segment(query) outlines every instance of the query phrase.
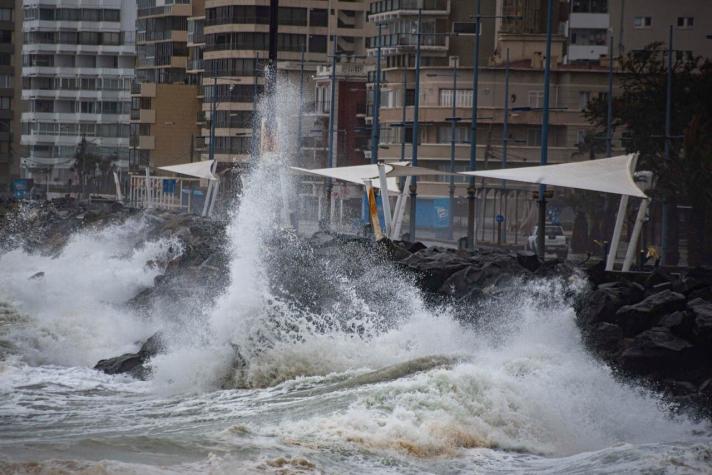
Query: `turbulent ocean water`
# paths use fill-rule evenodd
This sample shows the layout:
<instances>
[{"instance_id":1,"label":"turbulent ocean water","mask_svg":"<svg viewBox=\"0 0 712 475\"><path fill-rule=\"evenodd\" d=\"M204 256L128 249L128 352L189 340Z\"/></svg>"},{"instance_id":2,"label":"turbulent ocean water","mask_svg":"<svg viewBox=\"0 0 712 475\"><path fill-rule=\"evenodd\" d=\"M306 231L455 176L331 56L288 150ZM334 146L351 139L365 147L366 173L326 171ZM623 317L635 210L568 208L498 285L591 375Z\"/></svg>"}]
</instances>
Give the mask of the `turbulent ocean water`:
<instances>
[{"instance_id":1,"label":"turbulent ocean water","mask_svg":"<svg viewBox=\"0 0 712 475\"><path fill-rule=\"evenodd\" d=\"M0 473L710 473L712 469L712 429L709 423L679 416L654 393L620 380L583 348L570 298L585 285L579 280L530 282L464 309L429 305L409 278L375 257L355 251L331 256L313 256L295 244L274 252L269 245L280 226L281 193L290 193L288 180L273 178L290 157L266 155L247 181L239 207L235 208L229 227L230 268L225 288L213 293L203 282L193 282L178 299L156 303L147 317L125 304L162 272L159 263L180 246L167 238L146 238L141 216L122 224L74 235L59 255L50 257L15 249L0 255ZM147 381L103 374L90 368L100 359L132 351L158 329L165 335L166 351L151 360L151 376ZM300 263L325 260L318 273ZM289 134L283 134L281 150L289 150ZM38 271L45 276L27 280Z\"/></svg>"}]
</instances>

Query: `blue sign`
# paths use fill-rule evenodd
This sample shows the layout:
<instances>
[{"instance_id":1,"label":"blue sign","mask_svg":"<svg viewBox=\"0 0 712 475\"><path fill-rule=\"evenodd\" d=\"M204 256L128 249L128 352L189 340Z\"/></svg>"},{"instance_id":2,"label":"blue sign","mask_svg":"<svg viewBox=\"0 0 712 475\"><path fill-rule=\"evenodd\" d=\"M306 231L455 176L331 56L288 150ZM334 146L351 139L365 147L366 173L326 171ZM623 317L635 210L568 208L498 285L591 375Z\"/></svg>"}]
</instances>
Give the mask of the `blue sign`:
<instances>
[{"instance_id":1,"label":"blue sign","mask_svg":"<svg viewBox=\"0 0 712 475\"><path fill-rule=\"evenodd\" d=\"M176 180L174 179L164 179L163 181L162 179L163 187L163 193L168 193L172 194L175 193L176 187Z\"/></svg>"},{"instance_id":2,"label":"blue sign","mask_svg":"<svg viewBox=\"0 0 712 475\"><path fill-rule=\"evenodd\" d=\"M14 179L11 184L11 191L14 197L18 199L30 198L31 192L33 185L33 179Z\"/></svg>"},{"instance_id":3,"label":"blue sign","mask_svg":"<svg viewBox=\"0 0 712 475\"><path fill-rule=\"evenodd\" d=\"M505 217L503 215L499 214L497 214L495 219L497 223L503 223L505 221Z\"/></svg>"},{"instance_id":4,"label":"blue sign","mask_svg":"<svg viewBox=\"0 0 712 475\"><path fill-rule=\"evenodd\" d=\"M433 228L447 228L449 224L450 203L448 198L437 198L432 200L433 213Z\"/></svg>"}]
</instances>

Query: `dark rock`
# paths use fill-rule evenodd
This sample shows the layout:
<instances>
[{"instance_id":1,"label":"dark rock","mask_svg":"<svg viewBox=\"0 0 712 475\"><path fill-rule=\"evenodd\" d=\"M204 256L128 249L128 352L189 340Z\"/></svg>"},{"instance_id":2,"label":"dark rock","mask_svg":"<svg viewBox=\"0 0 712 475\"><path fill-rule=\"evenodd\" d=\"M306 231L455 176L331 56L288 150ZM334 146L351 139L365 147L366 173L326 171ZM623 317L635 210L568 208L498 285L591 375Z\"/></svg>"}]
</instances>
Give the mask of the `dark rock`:
<instances>
[{"instance_id":1,"label":"dark rock","mask_svg":"<svg viewBox=\"0 0 712 475\"><path fill-rule=\"evenodd\" d=\"M447 250L442 248L434 247L416 252L401 262L406 268L419 274L419 283L422 289L432 292L437 292L451 275L458 271L462 270L470 264L469 260L460 256L451 250Z\"/></svg>"},{"instance_id":2,"label":"dark rock","mask_svg":"<svg viewBox=\"0 0 712 475\"><path fill-rule=\"evenodd\" d=\"M660 327L655 327L641 333L634 338L629 346L623 351L618 359L623 368L634 373L645 375L667 375L671 373L679 373L682 368L686 368L694 365L696 354L694 347L691 343L672 334L668 328Z\"/></svg>"},{"instance_id":3,"label":"dark rock","mask_svg":"<svg viewBox=\"0 0 712 475\"><path fill-rule=\"evenodd\" d=\"M100 360L93 368L108 374L120 374L127 373L139 379L146 379L149 372L145 365L148 360L165 349L161 334L157 332L144 342L137 353L127 353L117 357Z\"/></svg>"},{"instance_id":4,"label":"dark rock","mask_svg":"<svg viewBox=\"0 0 712 475\"><path fill-rule=\"evenodd\" d=\"M139 353L128 353L117 357L101 360L95 365L94 369L101 371L108 374L118 374L129 373L142 380L144 370L143 365L145 358Z\"/></svg>"},{"instance_id":5,"label":"dark rock","mask_svg":"<svg viewBox=\"0 0 712 475\"><path fill-rule=\"evenodd\" d=\"M622 328L626 336L634 335L652 327L656 325L660 317L665 314L684 309L686 300L684 295L669 290L665 290L654 294L635 304L623 306L616 313L616 321Z\"/></svg>"},{"instance_id":6,"label":"dark rock","mask_svg":"<svg viewBox=\"0 0 712 475\"><path fill-rule=\"evenodd\" d=\"M42 278L45 276L45 272L41 271L39 272L38 272L29 277L28 280L37 280Z\"/></svg>"},{"instance_id":7,"label":"dark rock","mask_svg":"<svg viewBox=\"0 0 712 475\"><path fill-rule=\"evenodd\" d=\"M696 385L688 381L682 381L670 379L665 379L663 383L666 393L675 396L686 396L693 395L697 393L698 389Z\"/></svg>"},{"instance_id":8,"label":"dark rock","mask_svg":"<svg viewBox=\"0 0 712 475\"><path fill-rule=\"evenodd\" d=\"M672 332L674 334L682 338L689 339L692 337L692 332L694 321L692 316L690 313L683 311L677 311L670 314L664 315L659 321L658 325L664 327L669 328Z\"/></svg>"},{"instance_id":9,"label":"dark rock","mask_svg":"<svg viewBox=\"0 0 712 475\"><path fill-rule=\"evenodd\" d=\"M528 251L518 251L517 254L517 262L524 268L532 272L536 271L540 267L541 263L538 257L534 252Z\"/></svg>"},{"instance_id":10,"label":"dark rock","mask_svg":"<svg viewBox=\"0 0 712 475\"><path fill-rule=\"evenodd\" d=\"M694 300L700 298L708 301L712 301L712 287L704 287L691 291L687 296L689 300Z\"/></svg>"},{"instance_id":11,"label":"dark rock","mask_svg":"<svg viewBox=\"0 0 712 475\"><path fill-rule=\"evenodd\" d=\"M687 305L694 317L693 333L695 341L707 347L707 349L712 349L712 303L699 298L688 302Z\"/></svg>"},{"instance_id":12,"label":"dark rock","mask_svg":"<svg viewBox=\"0 0 712 475\"><path fill-rule=\"evenodd\" d=\"M586 327L600 322L617 323L616 313L622 306L632 304L642 299L643 293L642 287L638 284L623 282L611 282L602 284L595 290L587 294L579 305L580 309L578 313L579 321Z\"/></svg>"},{"instance_id":13,"label":"dark rock","mask_svg":"<svg viewBox=\"0 0 712 475\"><path fill-rule=\"evenodd\" d=\"M675 280L673 276L668 272L660 267L656 267L653 271L647 278L645 282L645 288L652 288L656 285L663 283L671 283Z\"/></svg>"},{"instance_id":14,"label":"dark rock","mask_svg":"<svg viewBox=\"0 0 712 475\"><path fill-rule=\"evenodd\" d=\"M594 350L605 355L612 355L617 353L621 348L623 336L623 331L618 325L606 322L600 322L585 333L587 343L591 345Z\"/></svg>"},{"instance_id":15,"label":"dark rock","mask_svg":"<svg viewBox=\"0 0 712 475\"><path fill-rule=\"evenodd\" d=\"M426 247L422 242L410 242L412 243L407 243L407 250L411 253L416 253L423 250L427 249L427 245Z\"/></svg>"},{"instance_id":16,"label":"dark rock","mask_svg":"<svg viewBox=\"0 0 712 475\"><path fill-rule=\"evenodd\" d=\"M409 257L411 253L403 244L399 242L393 241L387 238L385 238L378 241L379 246L380 246L385 250L387 257L393 261L400 261L405 259Z\"/></svg>"}]
</instances>

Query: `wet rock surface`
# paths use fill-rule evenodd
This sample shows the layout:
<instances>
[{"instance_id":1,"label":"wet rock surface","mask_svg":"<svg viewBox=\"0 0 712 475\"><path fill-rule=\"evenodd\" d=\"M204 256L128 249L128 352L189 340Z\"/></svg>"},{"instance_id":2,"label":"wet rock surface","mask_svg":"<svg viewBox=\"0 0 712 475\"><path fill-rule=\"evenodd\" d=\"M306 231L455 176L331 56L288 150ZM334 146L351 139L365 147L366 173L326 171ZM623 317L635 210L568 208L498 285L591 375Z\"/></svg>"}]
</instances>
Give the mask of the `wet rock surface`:
<instances>
[{"instance_id":1,"label":"wet rock surface","mask_svg":"<svg viewBox=\"0 0 712 475\"><path fill-rule=\"evenodd\" d=\"M673 274L657 268L652 274L601 273L599 269L593 269L592 288L577 303L577 319L588 347L623 375L641 379L654 388L663 392L671 401L679 403L681 407L691 407L708 415L712 414L712 299L712 268L696 268L680 274Z\"/></svg>"}]
</instances>

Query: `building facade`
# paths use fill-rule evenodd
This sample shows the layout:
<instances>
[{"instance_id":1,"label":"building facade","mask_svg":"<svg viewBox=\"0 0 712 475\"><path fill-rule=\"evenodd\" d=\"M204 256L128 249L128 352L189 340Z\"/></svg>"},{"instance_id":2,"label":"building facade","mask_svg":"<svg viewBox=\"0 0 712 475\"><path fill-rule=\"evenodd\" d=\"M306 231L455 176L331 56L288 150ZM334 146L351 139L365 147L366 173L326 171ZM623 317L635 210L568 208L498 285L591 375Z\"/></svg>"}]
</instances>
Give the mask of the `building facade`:
<instances>
[{"instance_id":1,"label":"building facade","mask_svg":"<svg viewBox=\"0 0 712 475\"><path fill-rule=\"evenodd\" d=\"M130 90L134 75L136 3L132 0L24 0L23 5L22 98L25 103L25 110L22 115L22 174L45 184L66 186L77 181L76 166L78 145L84 142L92 155L99 158L105 172L111 168L125 169L128 165Z\"/></svg>"},{"instance_id":2,"label":"building facade","mask_svg":"<svg viewBox=\"0 0 712 475\"><path fill-rule=\"evenodd\" d=\"M20 124L21 105L20 94L21 49L22 39L21 29L22 15L22 5L20 0L1 0L0 5L0 193L8 192L11 181L19 176Z\"/></svg>"},{"instance_id":3,"label":"building facade","mask_svg":"<svg viewBox=\"0 0 712 475\"><path fill-rule=\"evenodd\" d=\"M265 61L268 56L269 7L266 2L255 0L206 0L205 6L203 54L200 59L197 47L193 59L202 62L202 89L204 121L202 135L206 144L202 157L207 158L209 153L211 109L216 107L214 155L220 162L244 163L258 146L259 133L254 129L259 127L254 118L258 106L257 101L263 90ZM303 61L306 81L304 86L306 102L311 102L309 97L314 89L313 75L317 64L327 64L334 48L332 38L336 36L336 52L341 55L362 56L365 52L367 2L363 0L334 2L326 0L312 0L306 3L295 0L281 0L279 8L278 59L277 69L280 80L288 80L295 84L299 83ZM196 21L196 33L200 24Z\"/></svg>"},{"instance_id":4,"label":"building facade","mask_svg":"<svg viewBox=\"0 0 712 475\"><path fill-rule=\"evenodd\" d=\"M138 171L147 166L154 168L162 166L190 162L196 159L196 142L199 136L197 122L200 102L198 80L191 68L195 65L189 60L189 44L194 39L188 28L194 18L204 13L204 2L200 0L169 1L163 0L138 0L136 31L137 54L136 61L136 81L132 88L131 123L131 170Z\"/></svg>"}]
</instances>

